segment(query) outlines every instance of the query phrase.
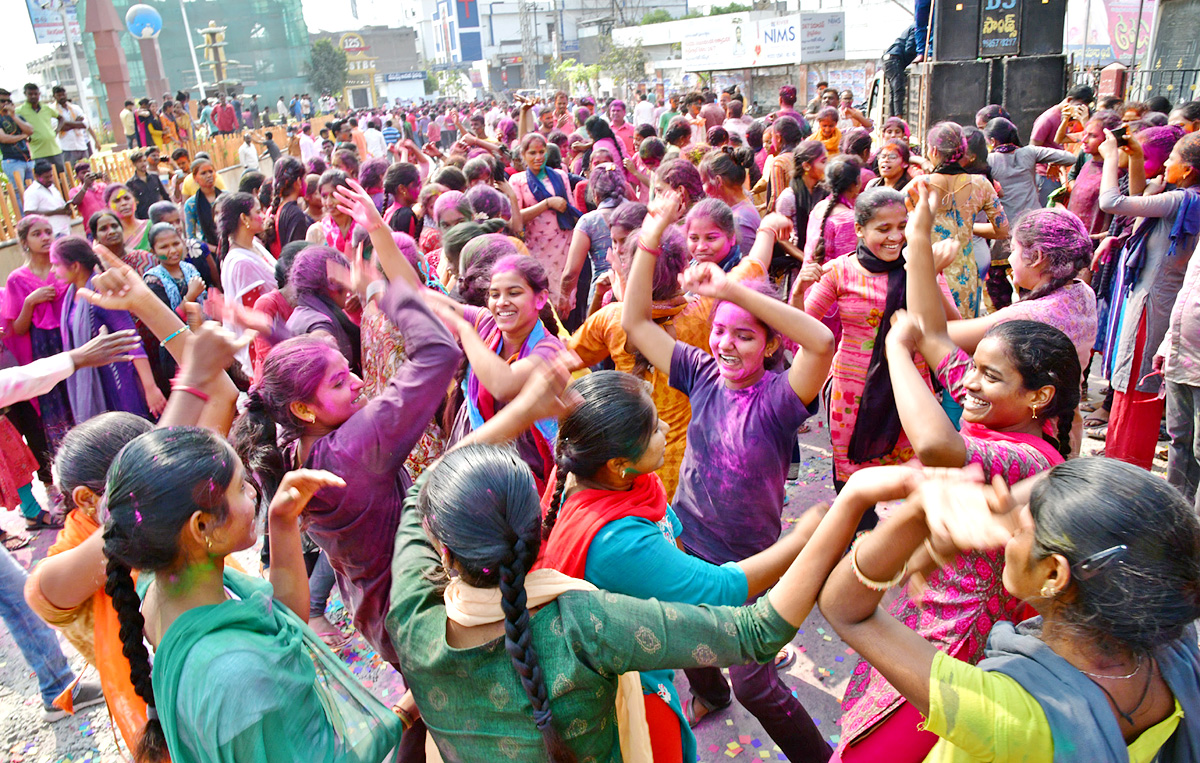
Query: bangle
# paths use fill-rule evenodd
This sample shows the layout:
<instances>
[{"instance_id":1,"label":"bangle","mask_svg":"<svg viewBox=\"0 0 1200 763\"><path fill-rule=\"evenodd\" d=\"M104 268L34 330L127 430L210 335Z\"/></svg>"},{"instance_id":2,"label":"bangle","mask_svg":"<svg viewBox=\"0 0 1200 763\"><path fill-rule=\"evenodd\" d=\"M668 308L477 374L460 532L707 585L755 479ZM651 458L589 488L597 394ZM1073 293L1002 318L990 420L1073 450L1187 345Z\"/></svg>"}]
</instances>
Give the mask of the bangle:
<instances>
[{"instance_id":1,"label":"bangle","mask_svg":"<svg viewBox=\"0 0 1200 763\"><path fill-rule=\"evenodd\" d=\"M930 538L927 537L924 541L924 545L926 550L935 564L937 564L939 568L950 566L950 562L936 552L932 545Z\"/></svg>"},{"instance_id":2,"label":"bangle","mask_svg":"<svg viewBox=\"0 0 1200 763\"><path fill-rule=\"evenodd\" d=\"M189 330L189 326L185 324L184 326L183 326L167 337L159 344L165 345L178 336L184 332Z\"/></svg>"},{"instance_id":3,"label":"bangle","mask_svg":"<svg viewBox=\"0 0 1200 763\"><path fill-rule=\"evenodd\" d=\"M907 572L907 561L901 570L890 580L881 582L866 577L862 572L857 562L857 548L860 542L868 533L862 533L855 540L851 546L850 553L852 570L860 584L874 591L883 592L899 584Z\"/></svg>"},{"instance_id":4,"label":"bangle","mask_svg":"<svg viewBox=\"0 0 1200 763\"><path fill-rule=\"evenodd\" d=\"M638 239L638 246L639 248L656 257L663 255L663 250L661 246L657 247L651 247L645 243L640 233Z\"/></svg>"},{"instance_id":5,"label":"bangle","mask_svg":"<svg viewBox=\"0 0 1200 763\"><path fill-rule=\"evenodd\" d=\"M206 403L210 401L210 396L199 388L187 385L177 384L173 384L171 388L173 392L183 392L194 396Z\"/></svg>"}]
</instances>

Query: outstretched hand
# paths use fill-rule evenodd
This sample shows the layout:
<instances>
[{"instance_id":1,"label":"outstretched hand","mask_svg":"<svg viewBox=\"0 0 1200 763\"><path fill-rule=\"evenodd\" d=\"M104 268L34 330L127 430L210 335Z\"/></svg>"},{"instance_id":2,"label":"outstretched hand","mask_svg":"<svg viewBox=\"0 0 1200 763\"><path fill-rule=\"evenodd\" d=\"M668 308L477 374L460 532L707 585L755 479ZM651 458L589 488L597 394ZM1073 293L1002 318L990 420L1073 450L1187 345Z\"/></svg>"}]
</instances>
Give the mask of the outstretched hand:
<instances>
[{"instance_id":1,"label":"outstretched hand","mask_svg":"<svg viewBox=\"0 0 1200 763\"><path fill-rule=\"evenodd\" d=\"M973 464L964 469L942 469L930 470L926 480L917 490L932 537L939 544L951 543L962 551L995 549L1004 545L1013 536L1012 511L1014 507L1010 491L1000 475L994 476L990 486L984 483L981 467Z\"/></svg>"},{"instance_id":2,"label":"outstretched hand","mask_svg":"<svg viewBox=\"0 0 1200 763\"><path fill-rule=\"evenodd\" d=\"M180 377L184 386L194 386L203 389L227 369L233 363L237 353L248 345L256 334L252 331L248 331L239 336L214 321L206 321L194 326L193 319L200 317L197 309L193 314L189 316L193 337L184 350L181 366Z\"/></svg>"},{"instance_id":3,"label":"outstretched hand","mask_svg":"<svg viewBox=\"0 0 1200 763\"><path fill-rule=\"evenodd\" d=\"M647 214L648 221L644 225L654 225L661 231L678 220L684 213L684 202L682 194L674 188L668 188L656 193L649 206Z\"/></svg>"},{"instance_id":4,"label":"outstretched hand","mask_svg":"<svg viewBox=\"0 0 1200 763\"><path fill-rule=\"evenodd\" d=\"M936 210L940 204L940 198L936 189L931 188L923 176L912 184L917 194L917 199L914 205L913 213L909 216L906 228L906 239L911 243L915 237L931 238L934 218Z\"/></svg>"},{"instance_id":5,"label":"outstretched hand","mask_svg":"<svg viewBox=\"0 0 1200 763\"><path fill-rule=\"evenodd\" d=\"M530 419L537 421L547 418L559 418L570 412L581 402L581 398L577 392L568 389L571 379L570 368L579 366L581 362L575 353L563 350L559 352L551 361L535 358L535 365L521 391L512 403L520 405Z\"/></svg>"},{"instance_id":6,"label":"outstretched hand","mask_svg":"<svg viewBox=\"0 0 1200 763\"><path fill-rule=\"evenodd\" d=\"M157 300L157 298L134 269L104 248L96 248L105 270L92 277L92 288L79 288L77 295L91 304L105 309L133 311L138 304L147 299Z\"/></svg>"},{"instance_id":7,"label":"outstretched hand","mask_svg":"<svg viewBox=\"0 0 1200 763\"><path fill-rule=\"evenodd\" d=\"M361 225L369 232L384 227L384 222L371 197L355 179L348 179L347 186L338 186L335 190L335 198L338 210L352 218L357 224Z\"/></svg>"},{"instance_id":8,"label":"outstretched hand","mask_svg":"<svg viewBox=\"0 0 1200 763\"><path fill-rule=\"evenodd\" d=\"M97 336L80 347L68 352L76 369L104 366L113 363L133 360L132 352L141 345L137 332L131 328L109 334L107 327L101 326Z\"/></svg>"}]
</instances>

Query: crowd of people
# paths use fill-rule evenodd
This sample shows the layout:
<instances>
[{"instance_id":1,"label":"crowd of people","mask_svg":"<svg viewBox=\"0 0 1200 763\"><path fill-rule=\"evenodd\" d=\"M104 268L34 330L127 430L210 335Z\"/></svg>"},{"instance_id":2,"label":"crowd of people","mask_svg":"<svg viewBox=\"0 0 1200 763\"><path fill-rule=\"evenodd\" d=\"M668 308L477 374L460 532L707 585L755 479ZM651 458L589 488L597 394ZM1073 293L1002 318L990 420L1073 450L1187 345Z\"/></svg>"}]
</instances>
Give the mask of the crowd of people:
<instances>
[{"instance_id":1,"label":"crowd of people","mask_svg":"<svg viewBox=\"0 0 1200 763\"><path fill-rule=\"evenodd\" d=\"M1001 106L983 108L973 126L941 121L920 137L898 116L874 125L845 93L825 87L800 110L796 88L783 86L773 112L754 119L737 88L672 95L662 104L568 96L343 114L315 135L306 121L260 154L251 137L236 189L204 155L137 141L134 178L122 185L93 175L82 158L70 199L29 197L18 230L25 263L9 275L0 306L9 368L0 372L0 500L26 517L27 533L5 533L0 611L38 677L47 720L104 700L135 761L425 760L428 736L444 761L697 761L695 727L737 699L790 761L1200 761L1200 503L1200 104L1097 102L1080 87L1039 118L1028 143ZM796 658L789 644L814 606L857 655L833 749L779 673ZM827 423L836 500L811 509L785 534L781 515L813 416ZM346 636L324 616L335 581L360 636L402 676L408 692L387 708L336 655ZM45 530L58 538L28 578L9 554ZM1085 421L1109 411L1104 457L1079 457ZM97 669L98 684L72 675L51 626ZM1164 425L1169 459L1165 481L1150 470ZM1086 412L1089 382L1107 387ZM241 554L261 545L261 570Z\"/></svg>"}]
</instances>

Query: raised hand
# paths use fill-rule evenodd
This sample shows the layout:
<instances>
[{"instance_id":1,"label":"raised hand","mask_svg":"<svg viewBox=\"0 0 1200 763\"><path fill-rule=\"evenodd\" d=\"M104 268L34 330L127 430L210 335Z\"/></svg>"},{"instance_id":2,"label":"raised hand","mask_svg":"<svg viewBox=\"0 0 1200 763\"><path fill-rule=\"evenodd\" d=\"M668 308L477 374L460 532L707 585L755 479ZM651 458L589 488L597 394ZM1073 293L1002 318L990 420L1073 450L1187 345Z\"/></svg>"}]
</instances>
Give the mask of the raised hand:
<instances>
[{"instance_id":1,"label":"raised hand","mask_svg":"<svg viewBox=\"0 0 1200 763\"><path fill-rule=\"evenodd\" d=\"M269 518L276 520L295 520L305 508L315 493L324 487L345 487L345 481L333 473L323 470L299 469L285 474L268 508Z\"/></svg>"},{"instance_id":2,"label":"raised hand","mask_svg":"<svg viewBox=\"0 0 1200 763\"><path fill-rule=\"evenodd\" d=\"M913 212L909 217L906 226L906 238L910 241L916 237L931 238L935 210L940 202L937 192L929 186L927 181L922 180L924 176L915 180L912 185L917 193L917 198Z\"/></svg>"},{"instance_id":3,"label":"raised hand","mask_svg":"<svg viewBox=\"0 0 1200 763\"><path fill-rule=\"evenodd\" d=\"M146 300L157 300L157 298L134 269L103 247L98 247L96 251L101 260L105 270L92 278L92 288L79 288L76 295L92 304L105 309L133 311L138 304Z\"/></svg>"},{"instance_id":4,"label":"raised hand","mask_svg":"<svg viewBox=\"0 0 1200 763\"><path fill-rule=\"evenodd\" d=\"M777 212L772 212L762 219L759 226L759 230L769 230L774 234L776 241L789 241L793 235L794 229L794 224L793 220Z\"/></svg>"},{"instance_id":5,"label":"raised hand","mask_svg":"<svg viewBox=\"0 0 1200 763\"><path fill-rule=\"evenodd\" d=\"M935 542L944 547L947 542L964 551L993 549L1004 545L1014 535L1009 515L1013 507L1010 493L1001 476L994 477L990 486L982 483L982 472L976 464L972 468L931 470L927 479L917 490L931 534Z\"/></svg>"},{"instance_id":6,"label":"raised hand","mask_svg":"<svg viewBox=\"0 0 1200 763\"><path fill-rule=\"evenodd\" d=\"M213 321L206 321L191 327L192 338L184 352L180 374L181 383L185 386L193 386L203 389L227 369L233 363L237 353L248 345L255 335L254 331L247 331L240 336L222 327L220 323ZM195 310L195 318L200 314Z\"/></svg>"},{"instance_id":7,"label":"raised hand","mask_svg":"<svg viewBox=\"0 0 1200 763\"><path fill-rule=\"evenodd\" d=\"M684 290L704 297L719 298L724 297L728 288L732 283L722 269L709 261L690 266L680 277L680 284Z\"/></svg>"},{"instance_id":8,"label":"raised hand","mask_svg":"<svg viewBox=\"0 0 1200 763\"><path fill-rule=\"evenodd\" d=\"M575 353L568 351L561 351L550 361L538 360L527 381L513 403L521 406L531 420L536 421L547 418L560 418L575 408L582 401L578 393L568 389L571 379L570 368L579 366L581 361Z\"/></svg>"},{"instance_id":9,"label":"raised hand","mask_svg":"<svg viewBox=\"0 0 1200 763\"><path fill-rule=\"evenodd\" d=\"M348 186L338 186L335 190L335 197L339 211L349 216L358 224L362 225L366 230L371 231L384 227L384 222L371 197L355 179L348 179Z\"/></svg>"},{"instance_id":10,"label":"raised hand","mask_svg":"<svg viewBox=\"0 0 1200 763\"><path fill-rule=\"evenodd\" d=\"M954 238L949 238L935 243L932 247L935 272L941 272L954 263L961 253L962 249L960 242Z\"/></svg>"},{"instance_id":11,"label":"raised hand","mask_svg":"<svg viewBox=\"0 0 1200 763\"><path fill-rule=\"evenodd\" d=\"M903 348L910 356L916 351L918 343L923 333L916 317L901 309L895 312L891 319L891 327L887 334L886 341L888 346Z\"/></svg>"}]
</instances>

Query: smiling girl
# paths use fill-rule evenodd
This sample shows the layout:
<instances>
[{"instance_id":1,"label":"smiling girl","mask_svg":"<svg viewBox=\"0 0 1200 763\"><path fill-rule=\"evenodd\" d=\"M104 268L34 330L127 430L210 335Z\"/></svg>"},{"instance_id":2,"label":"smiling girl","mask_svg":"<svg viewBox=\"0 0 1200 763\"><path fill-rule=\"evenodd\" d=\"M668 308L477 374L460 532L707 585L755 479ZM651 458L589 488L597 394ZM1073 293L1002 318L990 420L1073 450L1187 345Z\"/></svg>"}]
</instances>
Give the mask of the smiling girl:
<instances>
[{"instance_id":1,"label":"smiling girl","mask_svg":"<svg viewBox=\"0 0 1200 763\"><path fill-rule=\"evenodd\" d=\"M832 334L822 324L781 302L731 278L712 262L702 262L685 273L683 287L697 294L719 300L713 312L708 352L679 342L653 320L651 296L654 266L665 230L682 212L682 199L674 192L659 193L639 236L639 246L629 278L622 324L631 342L655 368L669 369L670 385L691 397L692 419L674 504L685 530L685 549L714 564L739 560L764 549L779 538L786 477L797 429L810 415L828 372L834 349ZM825 760L829 750L800 704L778 678L772 665L733 668L732 674L737 693L762 722L766 730L792 760ZM718 670L708 668L689 677L702 705L711 710L729 704L729 689ZM766 363L780 349L780 332L800 346L788 373L768 373ZM760 236L775 237L770 228ZM748 481L757 487L747 492Z\"/></svg>"},{"instance_id":2,"label":"smiling girl","mask_svg":"<svg viewBox=\"0 0 1200 763\"><path fill-rule=\"evenodd\" d=\"M539 359L550 361L563 347L561 340L547 329L540 316L549 296L547 273L536 260L526 255L508 255L497 260L492 267L486 309L460 304L443 295L427 290L426 296L460 340L470 366L464 384L464 401L457 414L449 442L456 442L489 420L519 393ZM516 440L516 447L533 472L540 491L544 488L553 466L553 451L558 422L548 419L540 422Z\"/></svg>"},{"instance_id":3,"label":"smiling girl","mask_svg":"<svg viewBox=\"0 0 1200 763\"><path fill-rule=\"evenodd\" d=\"M186 302L202 302L205 291L205 284L198 270L184 259L185 249L183 240L174 226L166 222L153 225L148 234L150 246L158 264L146 271L144 276L148 286L167 305L182 315L182 305Z\"/></svg>"},{"instance_id":4,"label":"smiling girl","mask_svg":"<svg viewBox=\"0 0 1200 763\"><path fill-rule=\"evenodd\" d=\"M878 177L871 179L865 187L869 188L884 187L899 191L903 189L911 179L909 171L911 154L906 140L890 139L881 147L874 156L875 166L878 171Z\"/></svg>"},{"instance_id":5,"label":"smiling girl","mask_svg":"<svg viewBox=\"0 0 1200 763\"><path fill-rule=\"evenodd\" d=\"M147 220L137 218L135 214L137 207L137 199L126 185L113 183L107 187L104 194L105 202L121 221L126 248L130 250L150 251L146 235L149 229Z\"/></svg>"},{"instance_id":6,"label":"smiling girl","mask_svg":"<svg viewBox=\"0 0 1200 763\"><path fill-rule=\"evenodd\" d=\"M702 161L699 168L706 192L710 197L722 201L730 207L737 224L737 241L741 252L750 252L762 218L747 194L748 165L753 164L753 156L750 152L716 151L708 154ZM739 156L747 162L738 163Z\"/></svg>"},{"instance_id":7,"label":"smiling girl","mask_svg":"<svg viewBox=\"0 0 1200 763\"><path fill-rule=\"evenodd\" d=\"M841 318L841 334L833 364L828 412L834 462L834 485L839 491L851 474L866 465L903 463L914 457L912 448L900 425L894 393L890 385L884 344L893 314L907 305L905 277L904 231L908 216L903 195L889 189L872 189L858 197L854 210L854 229L857 235L856 255L834 259L826 269L813 262L802 269L792 304L816 318L822 318L835 309ZM953 309L947 285L940 282L943 298L934 304L934 309ZM928 370L922 361L918 366L926 386L930 386Z\"/></svg>"},{"instance_id":8,"label":"smiling girl","mask_svg":"<svg viewBox=\"0 0 1200 763\"><path fill-rule=\"evenodd\" d=\"M136 270L142 276L153 264L153 257L149 250L127 248L121 221L115 212L110 209L105 209L93 214L88 223L93 245L97 252L104 249L111 253Z\"/></svg>"},{"instance_id":9,"label":"smiling girl","mask_svg":"<svg viewBox=\"0 0 1200 763\"><path fill-rule=\"evenodd\" d=\"M1070 450L1068 434L1080 391L1080 367L1074 344L1057 328L1030 321L1010 321L990 328L971 357L949 340L944 313L925 309L920 324L902 311L886 337L886 354L900 422L923 466L959 468L978 463L987 479L997 476L1012 483L1061 463ZM891 615L951 657L973 664L982 658L986 635L997 620L1020 619L1023 604L1003 589L1004 556L1000 550L962 555L949 564L932 563L919 603L913 588L901 594L889 608ZM864 660L855 669L843 701L841 761L921 761L936 741L934 735L918 729L921 719L913 706ZM925 188L919 187L920 201L908 225L908 298L913 306L935 300L931 236L934 214ZM918 350L948 393L964 406L961 432L956 429L920 373L913 355ZM1047 421L1058 421L1053 435L1045 432ZM928 561L940 558L931 550Z\"/></svg>"},{"instance_id":10,"label":"smiling girl","mask_svg":"<svg viewBox=\"0 0 1200 763\"><path fill-rule=\"evenodd\" d=\"M736 223L732 209L725 202L715 198L705 198L687 212L683 228L692 265L711 262L728 274L741 260L743 254L738 245Z\"/></svg>"},{"instance_id":11,"label":"smiling girl","mask_svg":"<svg viewBox=\"0 0 1200 763\"><path fill-rule=\"evenodd\" d=\"M322 244L332 248L347 257L353 256L354 220L338 209L333 195L338 187L347 187L347 174L339 170L328 170L320 177L319 188L324 210L328 213L323 219L316 221L309 227L306 240L314 244Z\"/></svg>"}]
</instances>

